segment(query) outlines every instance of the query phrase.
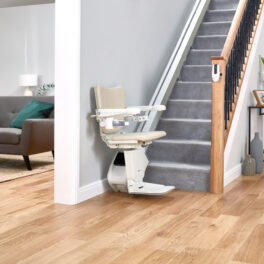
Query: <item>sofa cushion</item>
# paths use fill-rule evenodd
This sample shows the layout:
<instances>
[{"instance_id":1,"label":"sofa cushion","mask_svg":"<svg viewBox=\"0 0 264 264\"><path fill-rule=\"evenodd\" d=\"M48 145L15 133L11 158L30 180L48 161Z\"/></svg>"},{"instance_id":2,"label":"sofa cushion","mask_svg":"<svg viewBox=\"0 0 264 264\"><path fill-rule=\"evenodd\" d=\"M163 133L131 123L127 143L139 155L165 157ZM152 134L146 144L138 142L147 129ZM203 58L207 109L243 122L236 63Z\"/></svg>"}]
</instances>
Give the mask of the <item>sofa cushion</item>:
<instances>
[{"instance_id":1,"label":"sofa cushion","mask_svg":"<svg viewBox=\"0 0 264 264\"><path fill-rule=\"evenodd\" d=\"M13 128L0 128L0 144L19 144L20 140L21 133L22 131L21 129Z\"/></svg>"},{"instance_id":2,"label":"sofa cushion","mask_svg":"<svg viewBox=\"0 0 264 264\"><path fill-rule=\"evenodd\" d=\"M35 100L43 102L54 103L54 97L52 96L0 96L0 127L9 127L12 121L15 117L23 108L26 104L33 100Z\"/></svg>"},{"instance_id":3,"label":"sofa cushion","mask_svg":"<svg viewBox=\"0 0 264 264\"><path fill-rule=\"evenodd\" d=\"M13 120L10 125L10 128L22 128L23 126L24 121L27 119L37 119L48 118L51 112L54 108L54 104L33 100L27 104L16 116Z\"/></svg>"}]
</instances>

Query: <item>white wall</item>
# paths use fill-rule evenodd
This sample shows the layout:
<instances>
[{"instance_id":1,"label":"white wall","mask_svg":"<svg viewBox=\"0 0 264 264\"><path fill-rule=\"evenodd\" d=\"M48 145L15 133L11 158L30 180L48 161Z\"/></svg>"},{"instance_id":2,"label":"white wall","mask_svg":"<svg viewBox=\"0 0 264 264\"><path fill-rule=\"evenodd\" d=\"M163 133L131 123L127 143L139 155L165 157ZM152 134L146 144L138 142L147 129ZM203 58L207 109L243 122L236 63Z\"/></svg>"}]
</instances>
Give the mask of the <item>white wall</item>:
<instances>
[{"instance_id":1,"label":"white wall","mask_svg":"<svg viewBox=\"0 0 264 264\"><path fill-rule=\"evenodd\" d=\"M0 0L0 7L11 7L27 5L35 5L42 4L53 3L56 1L54 0Z\"/></svg>"},{"instance_id":2,"label":"white wall","mask_svg":"<svg viewBox=\"0 0 264 264\"><path fill-rule=\"evenodd\" d=\"M23 88L18 86L18 78L19 74L28 73L36 73L41 75L42 82L54 82L54 70L55 20L55 4L43 4L45 5L40 5L5 8L0 8L0 36L1 42L0 47L0 96L13 95L23 95Z\"/></svg>"},{"instance_id":3,"label":"white wall","mask_svg":"<svg viewBox=\"0 0 264 264\"><path fill-rule=\"evenodd\" d=\"M248 137L248 105L256 105L256 102L252 93L253 90L260 88L259 75L259 55L264 56L264 9L261 15L260 20L255 38L254 44L252 48L244 80L238 102L237 107L232 124L225 150L225 184L229 183L236 177L241 175L241 163L244 159L247 147ZM263 140L263 121L262 117L258 115L256 110L252 110L251 140L254 138L254 133L258 131Z\"/></svg>"},{"instance_id":4,"label":"white wall","mask_svg":"<svg viewBox=\"0 0 264 264\"><path fill-rule=\"evenodd\" d=\"M178 1L172 0L135 0L131 1L125 0L82 0L81 57L81 128L80 138L81 142L80 157L80 186L84 186L106 177L107 171L115 152L109 150L101 140L99 135L98 126L94 119L90 119L89 115L95 111L95 102L93 88L97 84L108 87L122 84L126 90L127 105L137 105L148 104L180 35L183 28L194 5L195 0Z\"/></svg>"}]
</instances>

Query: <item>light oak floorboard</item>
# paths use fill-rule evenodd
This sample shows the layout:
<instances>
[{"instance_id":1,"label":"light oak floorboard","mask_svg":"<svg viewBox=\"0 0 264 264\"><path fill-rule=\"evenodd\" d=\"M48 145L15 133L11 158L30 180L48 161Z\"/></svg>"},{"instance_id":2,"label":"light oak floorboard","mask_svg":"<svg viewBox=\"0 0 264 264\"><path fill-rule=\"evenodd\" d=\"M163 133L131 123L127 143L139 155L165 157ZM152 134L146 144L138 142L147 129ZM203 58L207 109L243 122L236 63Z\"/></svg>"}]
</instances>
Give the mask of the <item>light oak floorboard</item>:
<instances>
[{"instance_id":1,"label":"light oak floorboard","mask_svg":"<svg viewBox=\"0 0 264 264\"><path fill-rule=\"evenodd\" d=\"M25 264L36 263L73 264L77 263L98 264L194 264L264 264L264 175L257 175L250 177L241 177L227 186L223 195L177 190L163 196L130 196L124 193L115 193L110 191L80 204L73 206L54 204L53 199L53 172L48 172L0 184L0 263L10 264L14 263Z\"/></svg>"}]
</instances>

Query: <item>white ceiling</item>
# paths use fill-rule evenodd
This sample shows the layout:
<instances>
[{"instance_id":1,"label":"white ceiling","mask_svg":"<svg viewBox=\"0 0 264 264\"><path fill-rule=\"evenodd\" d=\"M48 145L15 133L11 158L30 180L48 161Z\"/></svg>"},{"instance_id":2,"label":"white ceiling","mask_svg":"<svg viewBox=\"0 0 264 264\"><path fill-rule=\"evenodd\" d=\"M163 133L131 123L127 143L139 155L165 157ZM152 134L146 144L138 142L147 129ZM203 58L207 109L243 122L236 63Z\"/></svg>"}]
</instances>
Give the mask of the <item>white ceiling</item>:
<instances>
[{"instance_id":1,"label":"white ceiling","mask_svg":"<svg viewBox=\"0 0 264 264\"><path fill-rule=\"evenodd\" d=\"M35 5L42 4L53 3L56 1L54 0L0 0L0 8L7 7L21 6L26 5Z\"/></svg>"}]
</instances>

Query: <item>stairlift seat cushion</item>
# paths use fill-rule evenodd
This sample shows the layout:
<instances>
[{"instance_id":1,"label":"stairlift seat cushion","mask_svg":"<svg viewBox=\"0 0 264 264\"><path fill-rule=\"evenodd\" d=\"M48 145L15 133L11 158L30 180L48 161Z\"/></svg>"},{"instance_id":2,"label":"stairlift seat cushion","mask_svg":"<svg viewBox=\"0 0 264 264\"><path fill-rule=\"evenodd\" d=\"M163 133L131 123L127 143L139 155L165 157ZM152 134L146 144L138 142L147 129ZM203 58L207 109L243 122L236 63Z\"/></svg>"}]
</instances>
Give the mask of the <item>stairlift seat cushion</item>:
<instances>
[{"instance_id":1,"label":"stairlift seat cushion","mask_svg":"<svg viewBox=\"0 0 264 264\"><path fill-rule=\"evenodd\" d=\"M116 135L111 138L112 141L121 141L136 140L139 142L146 142L155 140L163 137L166 136L166 132L164 131L149 131L151 132L146 132L132 133L122 134Z\"/></svg>"},{"instance_id":2,"label":"stairlift seat cushion","mask_svg":"<svg viewBox=\"0 0 264 264\"><path fill-rule=\"evenodd\" d=\"M123 87L118 87L106 88L99 86L98 85L95 89L95 93L96 103L97 109L124 109L125 107L125 91ZM118 132L122 129L119 127L117 127L113 129L107 129L103 127L101 127L102 132L106 134L109 134ZM116 117L116 119L121 120L125 119L121 116L122 117Z\"/></svg>"}]
</instances>

